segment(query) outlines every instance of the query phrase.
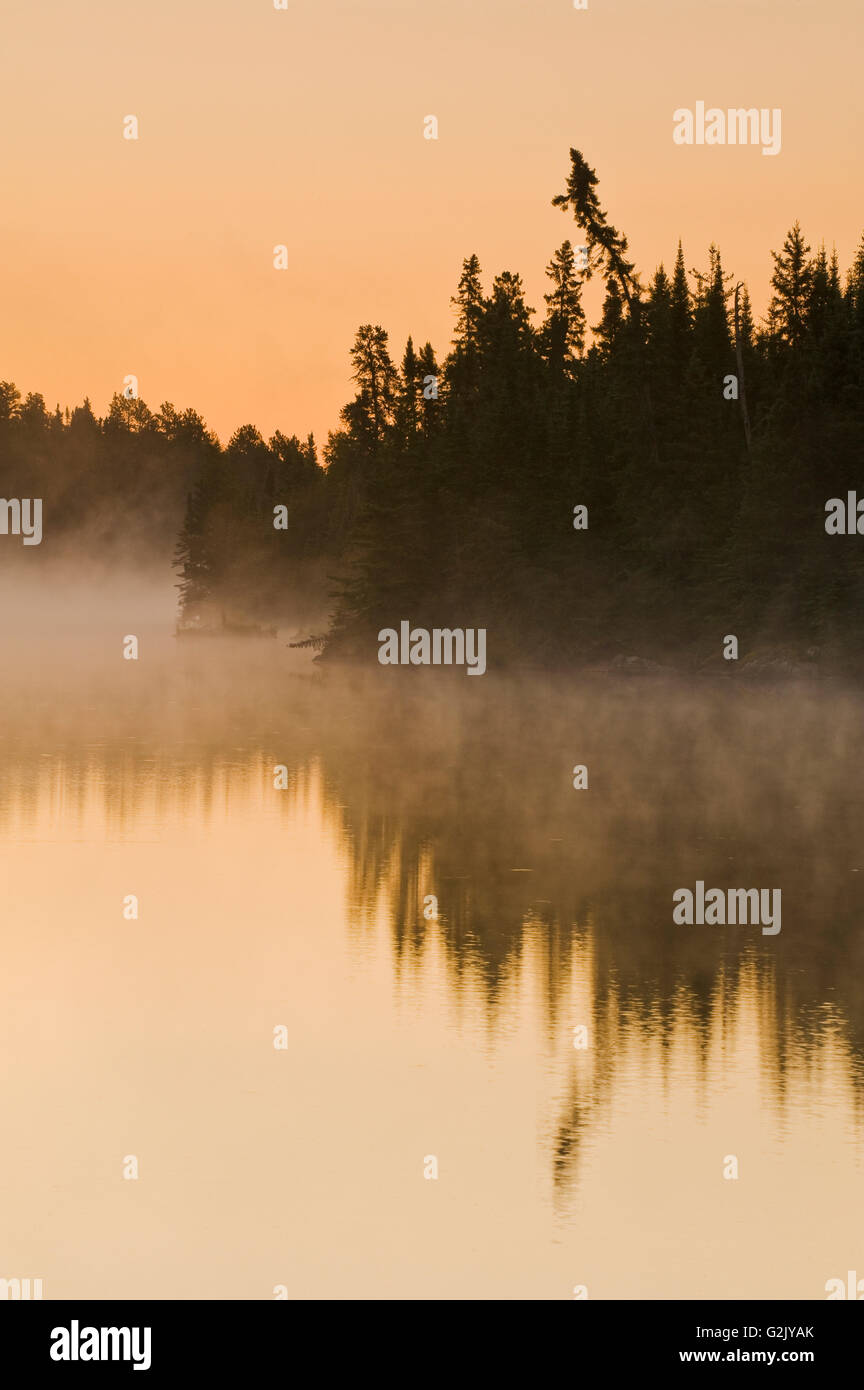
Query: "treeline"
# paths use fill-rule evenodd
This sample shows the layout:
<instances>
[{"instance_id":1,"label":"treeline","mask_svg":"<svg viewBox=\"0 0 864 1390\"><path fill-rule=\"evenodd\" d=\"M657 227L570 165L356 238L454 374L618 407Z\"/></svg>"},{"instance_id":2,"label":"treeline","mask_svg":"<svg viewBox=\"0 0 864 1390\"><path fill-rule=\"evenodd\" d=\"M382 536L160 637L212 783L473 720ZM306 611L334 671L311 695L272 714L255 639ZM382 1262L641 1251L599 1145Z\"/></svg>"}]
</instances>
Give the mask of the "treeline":
<instances>
[{"instance_id":1,"label":"treeline","mask_svg":"<svg viewBox=\"0 0 864 1390\"><path fill-rule=\"evenodd\" d=\"M329 539L330 522L323 494L324 478L311 436L305 443L277 432L267 444L252 424L238 429L224 448L195 411L165 403L155 413L138 397L115 393L105 418L97 418L88 399L74 409L48 411L42 394L30 393L24 399L14 383L0 381L0 490L5 498L43 498L43 554L107 565L180 565L181 611L191 610L197 602L241 614L296 613L297 561L339 549ZM305 505L303 534L294 526L277 537L273 531L273 504L287 497ZM323 596L318 608L326 607L326 577L317 577ZM19 551L9 546L4 558L12 559Z\"/></svg>"},{"instance_id":2,"label":"treeline","mask_svg":"<svg viewBox=\"0 0 864 1390\"><path fill-rule=\"evenodd\" d=\"M154 416L141 400L115 395L105 419L96 418L88 400L72 410L48 412L42 395L30 392L24 400L13 383L0 381L0 487L4 497L43 499L44 554L74 554L109 563L171 563L188 493L206 458L220 447L195 411L178 412L168 403ZM9 546L4 559L17 553Z\"/></svg>"},{"instance_id":3,"label":"treeline","mask_svg":"<svg viewBox=\"0 0 864 1390\"><path fill-rule=\"evenodd\" d=\"M705 269L689 271L682 249L643 286L628 255L627 239L612 226L597 200L596 177L578 151L571 151L571 177L555 204L573 216L581 234L557 249L547 268L549 286L542 318L526 305L520 276L503 271L485 292L476 256L465 260L455 299L456 337L440 367L428 345L418 354L410 340L397 367L381 327L361 327L352 352L357 390L325 452L348 528L349 567L326 652L333 655L374 655L376 630L407 618L418 626L486 626L490 659L555 665L627 655L691 664L721 659L723 636L737 634L742 657L785 647L794 661L819 656L854 664L864 647L857 623L864 599L864 538L826 535L825 502L864 485L864 242L844 283L835 254L809 248L797 223L775 255L767 322L756 328L746 286L737 286L712 244ZM606 299L589 343L581 290L592 274L603 278ZM574 529L574 507L587 507L587 529Z\"/></svg>"},{"instance_id":4,"label":"treeline","mask_svg":"<svg viewBox=\"0 0 864 1390\"><path fill-rule=\"evenodd\" d=\"M774 257L766 322L754 324L747 288L726 271L714 244L702 269L689 267L682 248L643 285L629 256L627 241L599 205L596 175L573 150L567 186L553 202L574 219L577 230L551 256L543 311L528 307L520 275L502 271L486 290L476 255L465 260L456 293L454 338L444 357L410 339L397 362L382 326L361 326L351 352L355 391L318 459L313 440L241 427L223 448L197 415L115 396L106 420L96 421L88 404L64 416L0 384L0 455L5 495L46 497L46 524L100 537L107 548L119 524L149 547L175 546L183 621L208 625L217 613L296 626L326 639L323 657L374 660L381 627L486 627L490 664L563 665L631 655L686 665L719 659L724 635L737 634L742 658L768 651L856 666L863 648L856 627L864 596L864 537L825 534L825 503L864 486L864 243L844 276L833 253L809 247L797 222ZM584 283L599 275L606 291L598 324L588 325L582 302Z\"/></svg>"},{"instance_id":5,"label":"treeline","mask_svg":"<svg viewBox=\"0 0 864 1390\"><path fill-rule=\"evenodd\" d=\"M527 305L520 276L504 271L485 290L477 257L466 258L454 300L455 337L444 359L410 339L397 363L382 326L361 326L351 352L355 393L327 441L321 470L311 450L241 432L202 478L191 501L180 552L187 602L230 591L224 566L232 564L236 594L259 595L275 618L272 577L278 570L281 601L304 582L313 557L332 578L333 610L323 657L375 660L378 629L399 625L487 628L490 661L555 666L631 655L685 666L721 660L725 634L738 636L741 657L857 666L864 647L856 626L864 595L864 538L826 535L825 503L864 484L864 242L844 280L835 254L809 248L797 223L775 254L767 322L755 326L746 287L727 273L713 244L704 269L689 269L682 249L643 286L628 255L628 245L598 204L596 175L572 150L570 178L555 203L574 218L580 233L553 253L542 315ZM596 274L606 286L600 321L589 329L582 303L584 281ZM274 530L272 506L285 505L287 531Z\"/></svg>"}]
</instances>

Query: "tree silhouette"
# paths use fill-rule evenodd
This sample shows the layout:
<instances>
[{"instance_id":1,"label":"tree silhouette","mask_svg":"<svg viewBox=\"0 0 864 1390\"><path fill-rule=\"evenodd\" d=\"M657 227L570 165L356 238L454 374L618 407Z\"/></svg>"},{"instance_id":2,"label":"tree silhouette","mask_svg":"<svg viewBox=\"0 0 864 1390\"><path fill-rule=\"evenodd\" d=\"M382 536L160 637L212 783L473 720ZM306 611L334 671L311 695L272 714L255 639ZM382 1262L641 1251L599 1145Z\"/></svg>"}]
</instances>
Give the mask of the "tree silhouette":
<instances>
[{"instance_id":1,"label":"tree silhouette","mask_svg":"<svg viewBox=\"0 0 864 1390\"><path fill-rule=\"evenodd\" d=\"M775 268L770 282L774 291L770 304L774 336L783 343L796 348L801 343L805 330L807 307L813 285L813 267L809 259L810 248L805 242L797 220L785 239L782 250L778 253L772 252Z\"/></svg>"},{"instance_id":2,"label":"tree silhouette","mask_svg":"<svg viewBox=\"0 0 864 1390\"><path fill-rule=\"evenodd\" d=\"M583 353L585 337L585 316L581 301L581 281L576 272L575 257L571 243L566 240L555 253L545 272L553 285L553 291L543 296L549 310L542 330L545 355L554 371L575 375L577 359Z\"/></svg>"}]
</instances>

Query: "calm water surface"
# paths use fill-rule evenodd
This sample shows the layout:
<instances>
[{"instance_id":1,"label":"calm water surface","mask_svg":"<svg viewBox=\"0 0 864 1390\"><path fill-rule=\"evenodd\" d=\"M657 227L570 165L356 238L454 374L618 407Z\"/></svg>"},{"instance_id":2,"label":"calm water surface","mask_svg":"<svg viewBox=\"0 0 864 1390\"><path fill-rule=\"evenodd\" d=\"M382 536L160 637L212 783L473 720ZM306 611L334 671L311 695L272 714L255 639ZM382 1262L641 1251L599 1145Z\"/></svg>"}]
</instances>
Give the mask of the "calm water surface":
<instances>
[{"instance_id":1,"label":"calm water surface","mask_svg":"<svg viewBox=\"0 0 864 1390\"><path fill-rule=\"evenodd\" d=\"M42 1277L45 1298L271 1298L278 1284L292 1297L571 1298L578 1284L593 1298L824 1297L825 1280L864 1268L862 1107L864 850L861 833L864 702L842 691L525 680L394 669L363 676L315 667L279 643L185 646L135 617L95 634L84 623L5 632L0 790L0 879L4 905L0 1035L3 1053L2 1276ZM672 891L700 879L710 886L782 888L783 930L672 926ZM143 631L140 661L120 659L123 634ZM574 764L589 766L589 791L572 790ZM139 1180L122 1179L126 1156L138 1157ZM138 896L139 920L123 918L126 895ZM424 899L438 897L438 921L424 918ZM728 1155L738 1157L739 1179L723 1179ZM424 1179L424 1163L435 1155L438 1180ZM286 767L288 787L274 788L275 767Z\"/></svg>"}]
</instances>

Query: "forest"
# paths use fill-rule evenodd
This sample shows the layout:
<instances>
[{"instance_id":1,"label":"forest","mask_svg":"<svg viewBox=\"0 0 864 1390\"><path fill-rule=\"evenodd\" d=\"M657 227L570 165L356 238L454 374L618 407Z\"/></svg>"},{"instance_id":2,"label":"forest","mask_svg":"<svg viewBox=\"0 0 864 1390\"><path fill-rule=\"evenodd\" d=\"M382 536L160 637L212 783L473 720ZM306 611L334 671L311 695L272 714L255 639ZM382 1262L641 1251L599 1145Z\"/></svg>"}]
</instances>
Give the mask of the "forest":
<instances>
[{"instance_id":1,"label":"forest","mask_svg":"<svg viewBox=\"0 0 864 1390\"><path fill-rule=\"evenodd\" d=\"M864 432L864 239L845 274L824 245L813 250L796 222L774 258L765 322L755 323L747 287L726 269L713 243L701 270L690 268L681 243L647 280L637 274L627 243L600 204L597 175L575 149L565 189L552 199L574 229L550 257L543 311L527 306L520 274L502 270L486 288L477 256L466 257L455 291L453 340L443 353L410 337L400 354L377 323L359 327L350 354L353 394L319 454L315 440L277 432L267 441L252 423L239 428L223 447L196 412L115 395L104 420L88 404L51 415L41 397L0 382L0 461L4 496L44 497L45 542L141 563L154 559L176 568L181 629L211 630L220 619L269 626L318 649L318 660L377 661L377 631L400 624L486 629L490 667L567 668L578 665L721 670L724 635L738 635L741 666L797 672L814 668L864 675L857 621L864 597L864 537L826 532L826 504L859 488ZM598 324L588 324L582 302L584 283L596 275L606 289Z\"/></svg>"}]
</instances>

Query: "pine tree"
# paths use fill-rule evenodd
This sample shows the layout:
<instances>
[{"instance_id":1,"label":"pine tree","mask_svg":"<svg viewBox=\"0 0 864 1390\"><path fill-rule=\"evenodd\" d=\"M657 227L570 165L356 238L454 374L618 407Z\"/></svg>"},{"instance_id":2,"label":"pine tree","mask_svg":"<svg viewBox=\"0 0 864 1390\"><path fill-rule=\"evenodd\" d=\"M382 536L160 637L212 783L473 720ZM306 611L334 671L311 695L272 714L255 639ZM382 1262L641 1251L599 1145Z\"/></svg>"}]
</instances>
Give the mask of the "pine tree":
<instances>
[{"instance_id":1,"label":"pine tree","mask_svg":"<svg viewBox=\"0 0 864 1390\"><path fill-rule=\"evenodd\" d=\"M614 278L622 296L628 307L640 296L640 287L634 264L627 258L628 240L608 222L607 215L601 208L595 190L599 179L578 150L570 149L571 167L566 193L553 197L553 206L571 210L576 221L586 234L589 264L585 274L588 279L596 268L602 270L607 279Z\"/></svg>"},{"instance_id":2,"label":"pine tree","mask_svg":"<svg viewBox=\"0 0 864 1390\"><path fill-rule=\"evenodd\" d=\"M174 562L181 575L176 586L180 593L181 616L185 622L199 623L204 615L203 608L214 596L217 567L209 520L213 499L214 478L210 470L204 470L187 500L186 514L175 552Z\"/></svg>"},{"instance_id":3,"label":"pine tree","mask_svg":"<svg viewBox=\"0 0 864 1390\"><path fill-rule=\"evenodd\" d=\"M595 338L596 344L602 356L608 356L618 340L624 326L624 309L617 281L613 278L609 278L606 283L606 293L603 304L601 320L597 325L593 325L591 331Z\"/></svg>"},{"instance_id":4,"label":"pine tree","mask_svg":"<svg viewBox=\"0 0 864 1390\"><path fill-rule=\"evenodd\" d=\"M412 339L409 335L402 360L395 411L395 420L397 436L403 444L410 445L416 436L419 428L419 404L418 397L421 393L421 381L419 361L415 351Z\"/></svg>"},{"instance_id":5,"label":"pine tree","mask_svg":"<svg viewBox=\"0 0 864 1390\"><path fill-rule=\"evenodd\" d=\"M727 303L732 291L726 287L732 277L723 273L719 248L713 243L708 249L709 267L707 272L692 270L697 286L694 298L692 340L694 356L706 382L720 378L731 369L732 344Z\"/></svg>"},{"instance_id":6,"label":"pine tree","mask_svg":"<svg viewBox=\"0 0 864 1390\"><path fill-rule=\"evenodd\" d=\"M443 411L444 399L441 394L441 379L435 353L431 343L427 341L421 350L418 359L418 378L419 382L422 430L424 436L427 440L436 432L441 423Z\"/></svg>"},{"instance_id":7,"label":"pine tree","mask_svg":"<svg viewBox=\"0 0 864 1390\"><path fill-rule=\"evenodd\" d=\"M476 352L479 344L479 327L483 312L484 296L480 277L481 273L479 260L475 253L464 260L456 296L451 299L451 303L457 310L457 319L454 346L462 355L469 356Z\"/></svg>"},{"instance_id":8,"label":"pine tree","mask_svg":"<svg viewBox=\"0 0 864 1390\"><path fill-rule=\"evenodd\" d=\"M846 297L849 306L851 320L858 333L864 335L864 234L856 252L856 256L847 278Z\"/></svg>"},{"instance_id":9,"label":"pine tree","mask_svg":"<svg viewBox=\"0 0 864 1390\"><path fill-rule=\"evenodd\" d=\"M679 240L670 293L670 318L671 350L675 364L680 370L686 362L691 349L692 313L692 305L681 241Z\"/></svg>"},{"instance_id":10,"label":"pine tree","mask_svg":"<svg viewBox=\"0 0 864 1390\"><path fill-rule=\"evenodd\" d=\"M545 271L555 288L543 297L548 307L547 316L541 331L541 339L546 360L555 372L574 377L577 359L583 354L585 334L585 315L581 302L581 281L576 273L574 252L570 241L565 241L555 253Z\"/></svg>"},{"instance_id":11,"label":"pine tree","mask_svg":"<svg viewBox=\"0 0 864 1390\"><path fill-rule=\"evenodd\" d=\"M342 417L352 434L366 444L372 453L376 452L385 439L387 431L392 424L398 384L398 376L387 347L388 333L380 326L366 324L358 329L350 355L354 367L353 378L358 386L358 393L353 402L343 410Z\"/></svg>"},{"instance_id":12,"label":"pine tree","mask_svg":"<svg viewBox=\"0 0 864 1390\"><path fill-rule=\"evenodd\" d=\"M774 335L779 342L793 348L799 346L805 331L808 304L813 284L814 266L809 260L810 248L805 242L797 220L787 235L780 253L772 252L775 268L770 282L774 291L769 308Z\"/></svg>"},{"instance_id":13,"label":"pine tree","mask_svg":"<svg viewBox=\"0 0 864 1390\"><path fill-rule=\"evenodd\" d=\"M0 382L0 425L8 424L17 416L21 399L20 393L13 382Z\"/></svg>"}]
</instances>

